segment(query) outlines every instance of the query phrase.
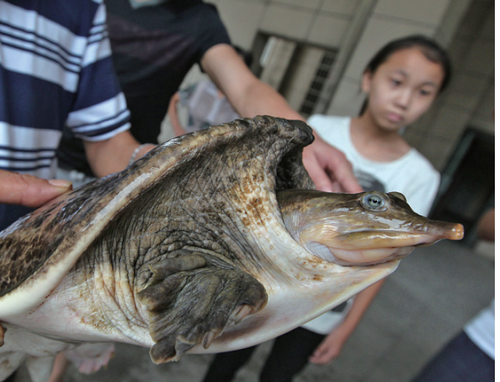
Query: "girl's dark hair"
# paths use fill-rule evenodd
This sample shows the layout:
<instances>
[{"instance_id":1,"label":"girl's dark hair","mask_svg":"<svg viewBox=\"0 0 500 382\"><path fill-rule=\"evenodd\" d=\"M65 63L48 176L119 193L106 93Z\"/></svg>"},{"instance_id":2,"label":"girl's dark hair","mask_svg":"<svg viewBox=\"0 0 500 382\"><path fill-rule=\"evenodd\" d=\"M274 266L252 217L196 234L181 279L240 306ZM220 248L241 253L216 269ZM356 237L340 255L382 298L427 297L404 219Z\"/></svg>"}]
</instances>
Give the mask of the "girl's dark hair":
<instances>
[{"instance_id":1,"label":"girl's dark hair","mask_svg":"<svg viewBox=\"0 0 500 382\"><path fill-rule=\"evenodd\" d=\"M382 64L395 52L406 49L415 47L421 50L425 57L432 62L440 64L443 70L444 74L443 80L440 87L439 92L442 92L448 84L451 74L451 64L448 55L444 49L432 39L422 35L413 35L391 41L379 50L377 54L370 60L363 73L375 73L378 67Z\"/></svg>"}]
</instances>

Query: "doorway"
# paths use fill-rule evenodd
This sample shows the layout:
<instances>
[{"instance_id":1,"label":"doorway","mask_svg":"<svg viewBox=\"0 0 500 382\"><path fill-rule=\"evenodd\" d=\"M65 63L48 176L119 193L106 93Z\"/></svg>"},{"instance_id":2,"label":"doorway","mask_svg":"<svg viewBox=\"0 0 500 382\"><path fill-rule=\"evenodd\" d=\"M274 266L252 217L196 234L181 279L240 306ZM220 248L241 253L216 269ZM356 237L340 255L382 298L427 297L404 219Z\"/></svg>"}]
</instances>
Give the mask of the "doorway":
<instances>
[{"instance_id":1,"label":"doorway","mask_svg":"<svg viewBox=\"0 0 500 382\"><path fill-rule=\"evenodd\" d=\"M494 187L495 177L494 164L495 160L494 145L494 136L473 128L467 128L461 138L454 152L442 173L441 185L430 215L432 219L442 220L464 224L465 232L464 241L466 245L473 246L477 239L475 229L479 219L485 211L494 206Z\"/></svg>"}]
</instances>

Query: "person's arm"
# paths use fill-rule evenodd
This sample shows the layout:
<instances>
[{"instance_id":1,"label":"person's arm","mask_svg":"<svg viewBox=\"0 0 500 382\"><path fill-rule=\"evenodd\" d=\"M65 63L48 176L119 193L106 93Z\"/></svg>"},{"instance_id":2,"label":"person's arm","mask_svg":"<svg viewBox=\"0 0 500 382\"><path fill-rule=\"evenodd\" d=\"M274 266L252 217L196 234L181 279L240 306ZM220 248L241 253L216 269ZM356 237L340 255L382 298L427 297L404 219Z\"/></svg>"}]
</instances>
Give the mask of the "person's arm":
<instances>
[{"instance_id":1,"label":"person's arm","mask_svg":"<svg viewBox=\"0 0 500 382\"><path fill-rule=\"evenodd\" d=\"M52 180L48 180L25 174L21 174L3 170L0 170L0 203L22 205L28 207L38 207L42 205L46 202L72 189L72 183L69 181L56 179Z\"/></svg>"},{"instance_id":2,"label":"person's arm","mask_svg":"<svg viewBox=\"0 0 500 382\"><path fill-rule=\"evenodd\" d=\"M176 92L171 98L169 104L168 111L167 113L170 120L173 131L175 136L179 136L185 134L186 134L186 132L183 128L180 122L178 115L177 104L179 103L180 99L179 92Z\"/></svg>"},{"instance_id":3,"label":"person's arm","mask_svg":"<svg viewBox=\"0 0 500 382\"><path fill-rule=\"evenodd\" d=\"M141 147L135 154L135 159L139 159L156 146L152 144L142 145L142 148L129 131L124 131L106 140L94 142L84 141L84 144L87 158L92 169L96 176L101 177L123 170L129 165L131 158L137 148Z\"/></svg>"},{"instance_id":4,"label":"person's arm","mask_svg":"<svg viewBox=\"0 0 500 382\"><path fill-rule=\"evenodd\" d=\"M304 120L301 115L291 108L288 104L286 100L269 85L261 81L256 77L252 73L234 49L234 48L226 44L218 44L208 50L204 55L201 61L201 65L203 69L220 90L224 93L236 111L243 117L253 117L256 115L271 115L289 119L295 119Z\"/></svg>"},{"instance_id":5,"label":"person's arm","mask_svg":"<svg viewBox=\"0 0 500 382\"><path fill-rule=\"evenodd\" d=\"M219 44L209 49L204 55L201 61L201 66L215 84L226 96L236 111L243 117L253 117L257 115L270 115L288 119L305 120L300 114L291 108L284 98L270 86L256 78L236 52L229 44ZM352 172L352 168L350 164L342 153L316 137L315 142L304 149L303 162L311 177L319 190L328 191L361 192L362 190Z\"/></svg>"},{"instance_id":6,"label":"person's arm","mask_svg":"<svg viewBox=\"0 0 500 382\"><path fill-rule=\"evenodd\" d=\"M374 298L380 289L384 281L383 279L357 294L350 310L347 314L343 323L330 333L315 350L313 354L310 356L309 361L316 364L326 364L330 362L339 355L343 346L355 329Z\"/></svg>"}]
</instances>

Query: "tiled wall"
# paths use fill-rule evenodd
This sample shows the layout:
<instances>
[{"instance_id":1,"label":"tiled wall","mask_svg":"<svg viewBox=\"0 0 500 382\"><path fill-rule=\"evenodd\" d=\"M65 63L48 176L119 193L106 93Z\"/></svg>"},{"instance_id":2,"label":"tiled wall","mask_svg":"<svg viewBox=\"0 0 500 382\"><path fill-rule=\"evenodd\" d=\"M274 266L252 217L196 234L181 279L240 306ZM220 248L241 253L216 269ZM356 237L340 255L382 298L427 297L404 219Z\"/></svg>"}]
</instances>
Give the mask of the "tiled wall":
<instances>
[{"instance_id":1,"label":"tiled wall","mask_svg":"<svg viewBox=\"0 0 500 382\"><path fill-rule=\"evenodd\" d=\"M363 68L373 53L389 40L410 34L419 33L435 37L441 44L448 48L455 64L455 75L448 90L436 103L430 112L415 125L408 128L405 135L409 142L429 158L438 169L442 169L465 127L471 125L493 132L492 110L494 97L493 68L494 0L207 0L217 6L234 43L246 49L250 49L258 32L268 33L321 47L338 49L338 66L334 68L331 82L322 95L324 101L317 111L328 114L347 115L356 115L364 98L359 89L359 82ZM302 71L309 74L316 66L317 61L304 58L304 65L311 65L311 70ZM288 95L289 103L295 107L301 103L291 95ZM200 72L194 71L188 82L198 77ZM298 78L295 83L309 83ZM318 53L312 48L311 55Z\"/></svg>"},{"instance_id":2,"label":"tiled wall","mask_svg":"<svg viewBox=\"0 0 500 382\"><path fill-rule=\"evenodd\" d=\"M339 46L343 38L361 0L208 0L217 6L234 42L246 49L250 49L255 35L258 30L275 34L305 42L331 47Z\"/></svg>"}]
</instances>

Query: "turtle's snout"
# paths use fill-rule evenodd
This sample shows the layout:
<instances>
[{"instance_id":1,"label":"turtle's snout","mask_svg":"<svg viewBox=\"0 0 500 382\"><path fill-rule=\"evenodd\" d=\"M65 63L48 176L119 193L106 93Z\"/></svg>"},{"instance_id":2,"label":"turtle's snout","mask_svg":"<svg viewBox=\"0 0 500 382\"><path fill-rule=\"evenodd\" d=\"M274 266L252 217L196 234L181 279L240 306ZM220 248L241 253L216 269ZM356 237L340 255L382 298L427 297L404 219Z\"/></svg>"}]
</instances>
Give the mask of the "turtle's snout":
<instances>
[{"instance_id":1,"label":"turtle's snout","mask_svg":"<svg viewBox=\"0 0 500 382\"><path fill-rule=\"evenodd\" d=\"M442 239L455 240L461 240L464 236L464 228L462 224L457 223L453 223L438 221L431 221L431 223L427 226L426 230L430 237L434 238L434 242Z\"/></svg>"},{"instance_id":2,"label":"turtle's snout","mask_svg":"<svg viewBox=\"0 0 500 382\"><path fill-rule=\"evenodd\" d=\"M453 240L461 240L464 236L464 228L462 224L450 224L451 226L447 233L446 239Z\"/></svg>"}]
</instances>

